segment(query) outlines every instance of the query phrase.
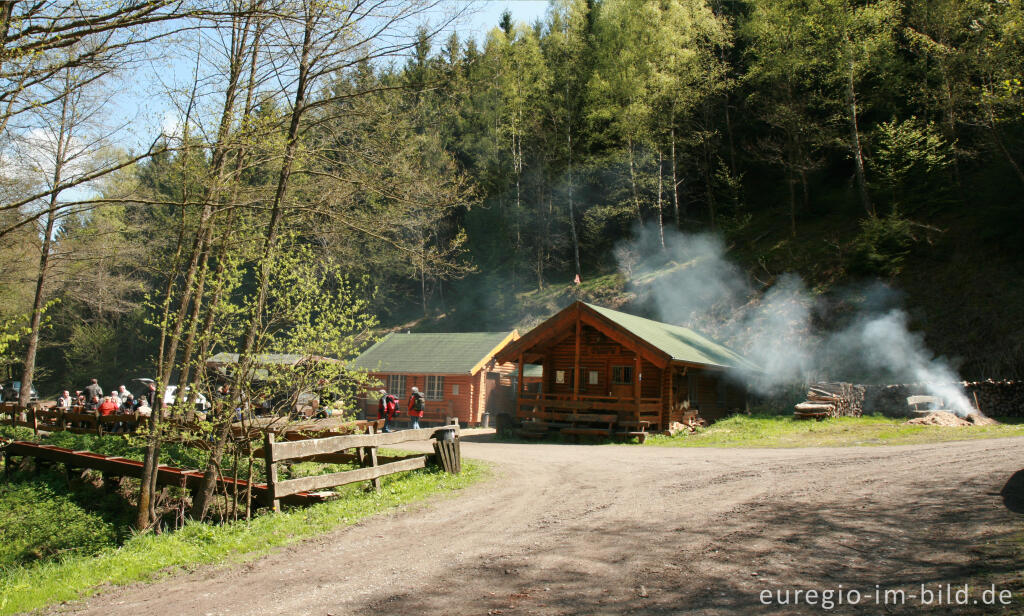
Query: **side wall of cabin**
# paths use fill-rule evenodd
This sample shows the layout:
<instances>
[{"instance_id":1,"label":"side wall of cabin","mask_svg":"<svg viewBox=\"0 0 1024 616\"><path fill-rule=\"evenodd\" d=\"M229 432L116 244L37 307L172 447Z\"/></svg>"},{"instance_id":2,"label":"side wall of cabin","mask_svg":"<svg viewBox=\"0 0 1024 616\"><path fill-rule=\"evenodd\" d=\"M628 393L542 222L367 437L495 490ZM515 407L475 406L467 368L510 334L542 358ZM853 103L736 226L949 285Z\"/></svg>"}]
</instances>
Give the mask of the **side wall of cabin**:
<instances>
[{"instance_id":1,"label":"side wall of cabin","mask_svg":"<svg viewBox=\"0 0 1024 616\"><path fill-rule=\"evenodd\" d=\"M405 374L405 386L402 392L391 391L388 387L390 373L371 373L372 377L383 383L388 392L399 397L401 404L400 420L408 420L408 403L412 387L416 385L422 393L426 394L426 386L427 376L439 376L444 377L442 396L440 400L426 399L424 421L431 422L443 422L447 416L456 416L460 423L468 425L477 423L479 419L474 416L474 405L475 375L443 375ZM366 413L368 417L376 417L378 388L367 391Z\"/></svg>"},{"instance_id":2,"label":"side wall of cabin","mask_svg":"<svg viewBox=\"0 0 1024 616\"><path fill-rule=\"evenodd\" d=\"M747 402L746 393L743 388L732 383L722 371L688 368L685 374L677 368L673 383L673 409L681 408L684 401L689 401L689 408L698 410L700 417L711 421L723 418L731 412L745 409Z\"/></svg>"}]
</instances>

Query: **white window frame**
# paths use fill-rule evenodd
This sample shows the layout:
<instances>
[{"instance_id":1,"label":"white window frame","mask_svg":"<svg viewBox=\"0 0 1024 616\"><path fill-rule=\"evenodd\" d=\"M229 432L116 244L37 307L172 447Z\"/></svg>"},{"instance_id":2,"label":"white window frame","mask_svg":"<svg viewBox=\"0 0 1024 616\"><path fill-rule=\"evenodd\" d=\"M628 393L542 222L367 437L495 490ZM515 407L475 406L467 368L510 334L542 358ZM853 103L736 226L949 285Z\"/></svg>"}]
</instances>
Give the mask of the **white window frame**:
<instances>
[{"instance_id":1,"label":"white window frame","mask_svg":"<svg viewBox=\"0 0 1024 616\"><path fill-rule=\"evenodd\" d=\"M400 399L405 396L407 380L407 375L401 374L392 374L387 376L387 389L388 393L395 395Z\"/></svg>"},{"instance_id":2,"label":"white window frame","mask_svg":"<svg viewBox=\"0 0 1024 616\"><path fill-rule=\"evenodd\" d=\"M458 396L460 393L460 387L458 383L454 383L451 388L451 392L453 396Z\"/></svg>"},{"instance_id":3,"label":"white window frame","mask_svg":"<svg viewBox=\"0 0 1024 616\"><path fill-rule=\"evenodd\" d=\"M434 376L429 375L425 376L424 396L427 400L432 400L436 401L444 399L444 376Z\"/></svg>"}]
</instances>

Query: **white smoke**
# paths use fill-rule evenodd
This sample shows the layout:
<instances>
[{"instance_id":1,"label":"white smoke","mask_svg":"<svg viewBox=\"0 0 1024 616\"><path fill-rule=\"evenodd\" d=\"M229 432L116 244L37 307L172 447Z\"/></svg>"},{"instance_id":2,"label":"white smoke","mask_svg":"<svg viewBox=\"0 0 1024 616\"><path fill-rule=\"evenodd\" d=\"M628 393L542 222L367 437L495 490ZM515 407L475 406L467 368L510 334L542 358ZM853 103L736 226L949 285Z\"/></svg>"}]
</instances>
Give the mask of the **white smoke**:
<instances>
[{"instance_id":1,"label":"white smoke","mask_svg":"<svg viewBox=\"0 0 1024 616\"><path fill-rule=\"evenodd\" d=\"M616 255L640 302L662 321L689 327L729 346L758 365L761 370L740 375L747 387L764 395L817 380L871 380L890 383L919 383L931 394L943 398L945 407L965 414L972 407L958 385L959 377L947 361L935 357L927 348L921 335L909 331L907 313L891 306L898 295L882 284L868 285L853 293L842 303L849 315L830 306L821 296L810 292L798 275L786 273L765 283L747 275L727 257L729 249L718 236L707 234L684 234L666 229L664 251L655 230L645 226L635 235L635 239L616 248Z\"/></svg>"}]
</instances>

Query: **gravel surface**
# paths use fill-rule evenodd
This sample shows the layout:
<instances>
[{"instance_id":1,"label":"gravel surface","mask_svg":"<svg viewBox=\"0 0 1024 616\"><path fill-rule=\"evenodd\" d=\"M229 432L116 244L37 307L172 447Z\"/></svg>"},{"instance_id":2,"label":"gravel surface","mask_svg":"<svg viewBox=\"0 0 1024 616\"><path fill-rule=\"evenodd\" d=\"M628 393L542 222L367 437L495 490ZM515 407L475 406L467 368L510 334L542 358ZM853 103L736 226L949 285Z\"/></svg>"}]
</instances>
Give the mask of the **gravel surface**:
<instances>
[{"instance_id":1,"label":"gravel surface","mask_svg":"<svg viewBox=\"0 0 1024 616\"><path fill-rule=\"evenodd\" d=\"M923 584L965 583L985 557L984 543L1021 529L1023 518L1003 488L1024 465L1024 437L915 446L819 449L681 449L631 446L497 443L480 434L463 439L463 456L495 462L495 477L448 498L437 498L276 552L249 564L203 568L150 583L110 590L84 602L60 607L54 613L118 615L293 614L339 615L500 614L858 614L921 613L918 605L879 608L865 599L857 606L763 606L761 590L856 588L867 596L876 586L912 590Z\"/></svg>"}]
</instances>

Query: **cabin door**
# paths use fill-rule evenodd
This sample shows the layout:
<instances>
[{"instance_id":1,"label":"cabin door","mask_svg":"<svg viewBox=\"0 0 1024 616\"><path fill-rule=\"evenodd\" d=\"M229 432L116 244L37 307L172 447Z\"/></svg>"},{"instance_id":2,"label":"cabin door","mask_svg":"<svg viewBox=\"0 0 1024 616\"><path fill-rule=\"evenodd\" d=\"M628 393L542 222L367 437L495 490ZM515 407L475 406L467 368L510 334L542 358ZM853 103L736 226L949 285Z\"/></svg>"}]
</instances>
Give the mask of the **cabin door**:
<instances>
[{"instance_id":1,"label":"cabin door","mask_svg":"<svg viewBox=\"0 0 1024 616\"><path fill-rule=\"evenodd\" d=\"M629 364L623 363L620 365L613 364L609 366L608 380L611 396L619 400L633 400L635 391L634 386L634 381L636 377L632 363Z\"/></svg>"}]
</instances>

